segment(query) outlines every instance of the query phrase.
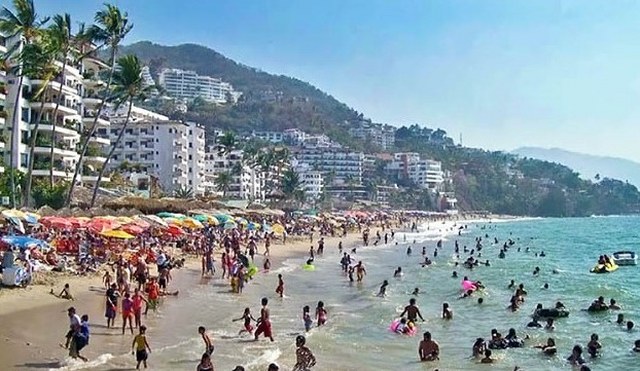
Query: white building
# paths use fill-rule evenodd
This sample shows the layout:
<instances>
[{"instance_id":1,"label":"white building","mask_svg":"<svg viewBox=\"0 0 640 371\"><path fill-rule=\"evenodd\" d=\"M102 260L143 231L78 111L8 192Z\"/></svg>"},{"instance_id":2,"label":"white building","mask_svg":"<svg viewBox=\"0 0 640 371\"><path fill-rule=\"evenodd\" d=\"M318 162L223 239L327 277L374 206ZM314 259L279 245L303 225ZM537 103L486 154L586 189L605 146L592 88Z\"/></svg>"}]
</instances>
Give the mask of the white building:
<instances>
[{"instance_id":1,"label":"white building","mask_svg":"<svg viewBox=\"0 0 640 371\"><path fill-rule=\"evenodd\" d=\"M435 192L439 190L444 182L444 175L440 162L428 159L421 159L419 153L395 153L393 161L387 165L387 171L394 173L400 179L409 179L420 188L425 189L429 189Z\"/></svg>"},{"instance_id":2,"label":"white building","mask_svg":"<svg viewBox=\"0 0 640 371\"><path fill-rule=\"evenodd\" d=\"M141 78L142 76L144 86L146 87L155 86L155 82L150 72L150 70L148 66L143 66L142 69Z\"/></svg>"},{"instance_id":3,"label":"white building","mask_svg":"<svg viewBox=\"0 0 640 371\"><path fill-rule=\"evenodd\" d=\"M109 118L103 115L96 120L95 116L97 107L101 102L99 93L104 84L99 73L108 70L109 66L93 55L87 55L80 63L70 58L66 64L64 70L45 86L41 98L31 99L34 92L41 89L44 81L23 76L22 87L18 86L20 79L15 73L0 72L0 104L4 112L0 117L0 122L4 133L3 138L10 138L0 148L4 148L4 161L20 171L26 172L29 161L29 145L31 138L35 133L36 122L41 113L34 155L34 165L33 176L38 177L49 177L53 156L53 177L58 180L71 180L76 166L82 166L82 173L78 181L84 183L94 183L97 179L97 173L105 159L102 154L110 143L108 138L94 135L90 138L87 156L83 164L79 164L78 148L81 141L80 134L95 122L98 128L108 128L110 124ZM0 38L0 53L4 53L17 40L7 40ZM19 95L19 107L15 112L12 104ZM63 65L62 61L57 61L57 65L61 70ZM102 178L106 183L110 178ZM85 45L87 49L93 46ZM53 143L53 155L51 149Z\"/></svg>"},{"instance_id":4,"label":"white building","mask_svg":"<svg viewBox=\"0 0 640 371\"><path fill-rule=\"evenodd\" d=\"M199 97L208 101L222 104L227 103L235 103L241 94L233 89L230 83L224 82L220 79L208 76L199 75L193 71L187 71L179 69L167 69L162 70L159 77L159 83L169 95L175 98L183 98L192 99Z\"/></svg>"},{"instance_id":5,"label":"white building","mask_svg":"<svg viewBox=\"0 0 640 371\"><path fill-rule=\"evenodd\" d=\"M356 152L339 146L309 145L305 144L300 149L296 155L296 157L300 162L308 164L313 169L319 171L323 174L325 181L328 185L333 184L345 184L349 183L356 184L362 184L363 167L365 158L363 152Z\"/></svg>"},{"instance_id":6,"label":"white building","mask_svg":"<svg viewBox=\"0 0 640 371\"><path fill-rule=\"evenodd\" d=\"M350 135L378 146L385 150L390 149L395 143L395 128L391 126L377 123L373 123L366 121L360 121L356 126L349 129Z\"/></svg>"},{"instance_id":7,"label":"white building","mask_svg":"<svg viewBox=\"0 0 640 371\"><path fill-rule=\"evenodd\" d=\"M128 125L109 165L112 169L117 168L124 162L134 165L139 165L141 171L157 178L164 191L169 194L174 192L178 189L192 189L194 194L199 195L204 194L206 182L205 175L205 131L202 126L192 122L183 122L164 120L147 121L139 120ZM114 120L108 134L114 143L124 125L122 121Z\"/></svg>"},{"instance_id":8,"label":"white building","mask_svg":"<svg viewBox=\"0 0 640 371\"><path fill-rule=\"evenodd\" d=\"M253 131L251 135L254 138L273 143L275 144L282 143L284 139L284 134L283 132L273 131Z\"/></svg>"},{"instance_id":9,"label":"white building","mask_svg":"<svg viewBox=\"0 0 640 371\"><path fill-rule=\"evenodd\" d=\"M131 114L129 118L129 122L134 123L140 121L168 121L169 117L157 113L137 106L133 105L131 110ZM123 123L126 121L128 112L128 105L122 105L116 109L111 107L104 109L105 115L109 116L112 123Z\"/></svg>"},{"instance_id":10,"label":"white building","mask_svg":"<svg viewBox=\"0 0 640 371\"><path fill-rule=\"evenodd\" d=\"M305 198L310 201L319 199L323 191L324 183L322 172L315 170L307 163L301 162L293 159L291 163L292 168L298 175L301 185L305 192Z\"/></svg>"},{"instance_id":11,"label":"white building","mask_svg":"<svg viewBox=\"0 0 640 371\"><path fill-rule=\"evenodd\" d=\"M264 191L262 186L264 178L259 171L243 163L243 150L234 150L225 155L218 153L215 147L211 147L205 155L205 174L207 185L212 187L211 191L233 199L254 200L263 200L265 196ZM231 178L226 191L220 188L217 179L222 173L227 173Z\"/></svg>"}]
</instances>

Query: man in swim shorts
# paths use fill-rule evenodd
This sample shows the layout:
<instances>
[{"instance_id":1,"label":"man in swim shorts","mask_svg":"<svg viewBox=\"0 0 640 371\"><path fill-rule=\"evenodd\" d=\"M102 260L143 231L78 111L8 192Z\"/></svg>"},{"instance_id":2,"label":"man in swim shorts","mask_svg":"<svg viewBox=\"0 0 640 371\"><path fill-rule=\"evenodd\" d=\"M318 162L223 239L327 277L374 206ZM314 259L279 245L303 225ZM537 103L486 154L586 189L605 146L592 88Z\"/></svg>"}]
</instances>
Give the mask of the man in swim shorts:
<instances>
[{"instance_id":1,"label":"man in swim shorts","mask_svg":"<svg viewBox=\"0 0 640 371\"><path fill-rule=\"evenodd\" d=\"M362 265L362 261L359 261L355 268L356 268L357 282L361 282L365 274L366 276L366 270L363 264Z\"/></svg>"},{"instance_id":2,"label":"man in swim shorts","mask_svg":"<svg viewBox=\"0 0 640 371\"><path fill-rule=\"evenodd\" d=\"M260 334L264 333L264 336L269 338L273 342L274 340L272 334L272 330L270 321L269 317L268 300L267 298L262 298L261 303L262 304L261 313L257 326L255 333L255 337L254 340L258 340Z\"/></svg>"},{"instance_id":3,"label":"man in swim shorts","mask_svg":"<svg viewBox=\"0 0 640 371\"><path fill-rule=\"evenodd\" d=\"M438 359L439 353L439 347L438 343L432 340L430 331L423 334L423 340L419 342L419 347L418 351L420 359L420 361L433 361Z\"/></svg>"},{"instance_id":4,"label":"man in swim shorts","mask_svg":"<svg viewBox=\"0 0 640 371\"><path fill-rule=\"evenodd\" d=\"M405 313L406 314L409 321L414 323L416 322L418 317L423 321L425 320L424 319L421 314L418 307L416 305L416 300L415 298L411 298L409 302L409 305L405 307L403 312L401 313L400 317L404 317Z\"/></svg>"}]
</instances>

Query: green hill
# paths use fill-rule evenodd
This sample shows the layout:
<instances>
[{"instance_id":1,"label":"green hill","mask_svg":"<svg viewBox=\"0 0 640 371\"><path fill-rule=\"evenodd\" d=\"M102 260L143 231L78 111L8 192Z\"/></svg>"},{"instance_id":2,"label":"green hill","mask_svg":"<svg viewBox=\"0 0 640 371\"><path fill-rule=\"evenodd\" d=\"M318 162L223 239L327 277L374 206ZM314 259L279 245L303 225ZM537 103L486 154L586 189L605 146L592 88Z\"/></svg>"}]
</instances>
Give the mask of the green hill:
<instances>
[{"instance_id":1,"label":"green hill","mask_svg":"<svg viewBox=\"0 0 640 371\"><path fill-rule=\"evenodd\" d=\"M235 106L219 107L201 102L186 114L186 119L197 120L209 128L231 129L235 131L268 130L280 130L296 127L311 133L325 133L336 140L350 142L346 131L348 127L348 121L358 119L360 115L348 106L310 84L292 77L271 74L236 62L209 48L193 44L184 44L176 46L165 46L143 41L122 48L121 54L135 54L149 66L152 74L156 79L162 68L176 68L194 71L199 74L216 77L232 84L236 90L240 91L244 94ZM172 116L171 107L153 107Z\"/></svg>"}]
</instances>

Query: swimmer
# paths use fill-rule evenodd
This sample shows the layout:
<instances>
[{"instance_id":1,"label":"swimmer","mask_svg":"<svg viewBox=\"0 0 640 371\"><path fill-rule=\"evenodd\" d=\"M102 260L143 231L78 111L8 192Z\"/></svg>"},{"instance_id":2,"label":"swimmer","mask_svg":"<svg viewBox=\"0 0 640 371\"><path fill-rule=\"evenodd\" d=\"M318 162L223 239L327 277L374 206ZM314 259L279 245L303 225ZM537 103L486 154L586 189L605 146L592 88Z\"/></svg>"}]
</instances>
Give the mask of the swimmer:
<instances>
[{"instance_id":1,"label":"swimmer","mask_svg":"<svg viewBox=\"0 0 640 371\"><path fill-rule=\"evenodd\" d=\"M631 332L633 330L634 326L634 322L632 321L627 321L626 328L627 326L627 331Z\"/></svg>"},{"instance_id":2,"label":"swimmer","mask_svg":"<svg viewBox=\"0 0 640 371\"><path fill-rule=\"evenodd\" d=\"M426 248L424 245L422 248L422 254L423 256L426 255Z\"/></svg>"},{"instance_id":3,"label":"swimmer","mask_svg":"<svg viewBox=\"0 0 640 371\"><path fill-rule=\"evenodd\" d=\"M414 288L414 289L411 295L417 296L419 293L420 295L420 291L418 287Z\"/></svg>"},{"instance_id":4,"label":"swimmer","mask_svg":"<svg viewBox=\"0 0 640 371\"><path fill-rule=\"evenodd\" d=\"M587 346L588 352L591 356L593 358L595 358L599 356L599 352L602 347L601 343L599 343L599 339L598 335L594 333L594 334L591 335L590 340Z\"/></svg>"},{"instance_id":5,"label":"swimmer","mask_svg":"<svg viewBox=\"0 0 640 371\"><path fill-rule=\"evenodd\" d=\"M423 340L419 343L418 354L419 352L420 361L433 361L439 359L439 347L438 343L433 340L430 332L425 332L423 335Z\"/></svg>"},{"instance_id":6,"label":"swimmer","mask_svg":"<svg viewBox=\"0 0 640 371\"><path fill-rule=\"evenodd\" d=\"M210 357L213 353L215 348L209 336L207 335L206 330L204 326L200 326L199 328L198 326L198 332L201 336L203 340L205 347L205 353L209 355Z\"/></svg>"},{"instance_id":7,"label":"swimmer","mask_svg":"<svg viewBox=\"0 0 640 371\"><path fill-rule=\"evenodd\" d=\"M407 334L409 330L409 329L407 325L407 319L405 318L401 318L396 327L394 331L397 333L402 334Z\"/></svg>"},{"instance_id":8,"label":"swimmer","mask_svg":"<svg viewBox=\"0 0 640 371\"><path fill-rule=\"evenodd\" d=\"M310 315L310 308L308 305L303 307L303 316L302 316L304 324L305 330L307 332L311 330L313 324L313 320Z\"/></svg>"},{"instance_id":9,"label":"swimmer","mask_svg":"<svg viewBox=\"0 0 640 371\"><path fill-rule=\"evenodd\" d=\"M324 305L323 301L319 301L317 305L316 311L316 315L317 325L319 327L325 324L326 324L327 318L327 312L325 308L324 309Z\"/></svg>"},{"instance_id":10,"label":"swimmer","mask_svg":"<svg viewBox=\"0 0 640 371\"><path fill-rule=\"evenodd\" d=\"M543 285L543 289L549 289L549 285L550 284L546 283Z\"/></svg>"},{"instance_id":11,"label":"swimmer","mask_svg":"<svg viewBox=\"0 0 640 371\"><path fill-rule=\"evenodd\" d=\"M579 345L575 345L572 350L571 354L567 359L571 365L575 366L579 366L585 363L585 361L582 357L582 353L583 351L581 346Z\"/></svg>"},{"instance_id":12,"label":"swimmer","mask_svg":"<svg viewBox=\"0 0 640 371\"><path fill-rule=\"evenodd\" d=\"M296 348L297 346L296 355L296 363L293 369L295 371L301 371L308 370L312 367L316 365L316 359L315 357L309 348L305 346L306 340L304 336L300 335L296 339Z\"/></svg>"},{"instance_id":13,"label":"swimmer","mask_svg":"<svg viewBox=\"0 0 640 371\"><path fill-rule=\"evenodd\" d=\"M611 298L610 301L609 309L614 310L620 310L621 308L618 304L617 306L615 299Z\"/></svg>"},{"instance_id":14,"label":"swimmer","mask_svg":"<svg viewBox=\"0 0 640 371\"><path fill-rule=\"evenodd\" d=\"M457 278L458 276L458 275L457 271L453 271L452 276L452 278Z\"/></svg>"},{"instance_id":15,"label":"swimmer","mask_svg":"<svg viewBox=\"0 0 640 371\"><path fill-rule=\"evenodd\" d=\"M406 253L408 256L411 255L412 251L411 247L408 247L406 251Z\"/></svg>"},{"instance_id":16,"label":"swimmer","mask_svg":"<svg viewBox=\"0 0 640 371\"><path fill-rule=\"evenodd\" d=\"M481 359L481 363L485 364L494 363L496 360L492 358L491 359L492 353L493 352L489 349L486 349L484 352L484 358Z\"/></svg>"},{"instance_id":17,"label":"swimmer","mask_svg":"<svg viewBox=\"0 0 640 371\"><path fill-rule=\"evenodd\" d=\"M388 281L386 280L384 280L381 286L377 295L379 297L386 297L386 289L388 285Z\"/></svg>"},{"instance_id":18,"label":"swimmer","mask_svg":"<svg viewBox=\"0 0 640 371\"><path fill-rule=\"evenodd\" d=\"M483 300L484 302L483 298L479 297L481 298L478 298L477 302L479 305L483 304Z\"/></svg>"},{"instance_id":19,"label":"swimmer","mask_svg":"<svg viewBox=\"0 0 640 371\"><path fill-rule=\"evenodd\" d=\"M548 356L554 356L557 352L557 351L554 338L548 338L546 343L534 346L534 348L541 349L543 354L547 355Z\"/></svg>"},{"instance_id":20,"label":"swimmer","mask_svg":"<svg viewBox=\"0 0 640 371\"><path fill-rule=\"evenodd\" d=\"M620 313L617 315L616 324L621 325L623 325L625 323L624 320L624 315L621 313Z\"/></svg>"},{"instance_id":21,"label":"swimmer","mask_svg":"<svg viewBox=\"0 0 640 371\"><path fill-rule=\"evenodd\" d=\"M254 318L253 318L250 312L250 308L246 307L243 314L240 318L236 319L233 319L232 322L234 322L242 320L244 321L244 328L239 331L238 335L240 335L244 332L246 332L251 335L253 332L253 327L251 324L252 320L257 322L258 321Z\"/></svg>"},{"instance_id":22,"label":"swimmer","mask_svg":"<svg viewBox=\"0 0 640 371\"><path fill-rule=\"evenodd\" d=\"M555 330L554 319L552 318L548 318L544 327L544 329L549 331L553 331Z\"/></svg>"},{"instance_id":23,"label":"swimmer","mask_svg":"<svg viewBox=\"0 0 640 371\"><path fill-rule=\"evenodd\" d=\"M393 277L396 278L401 277L403 275L402 270L402 268L401 267L397 267L397 268L394 272Z\"/></svg>"},{"instance_id":24,"label":"swimmer","mask_svg":"<svg viewBox=\"0 0 640 371\"><path fill-rule=\"evenodd\" d=\"M473 293L473 290L467 290L467 291L463 293L464 294L457 299L459 299L468 298L466 297L471 297Z\"/></svg>"},{"instance_id":25,"label":"swimmer","mask_svg":"<svg viewBox=\"0 0 640 371\"><path fill-rule=\"evenodd\" d=\"M516 285L514 280L511 280L509 285L508 286L509 289L511 289L515 287L515 285Z\"/></svg>"},{"instance_id":26,"label":"swimmer","mask_svg":"<svg viewBox=\"0 0 640 371\"><path fill-rule=\"evenodd\" d=\"M443 319L447 320L451 320L453 317L453 312L450 308L449 304L445 302L444 304L443 302L442 317Z\"/></svg>"},{"instance_id":27,"label":"swimmer","mask_svg":"<svg viewBox=\"0 0 640 371\"><path fill-rule=\"evenodd\" d=\"M410 321L415 323L416 322L418 317L423 321L425 321L421 314L419 309L416 305L416 300L415 298L411 298L409 302L409 305L405 307L403 311L400 315L400 317L403 317L406 313L409 320Z\"/></svg>"},{"instance_id":28,"label":"swimmer","mask_svg":"<svg viewBox=\"0 0 640 371\"><path fill-rule=\"evenodd\" d=\"M640 340L636 340L634 343L634 347L632 349L633 352L640 352Z\"/></svg>"},{"instance_id":29,"label":"swimmer","mask_svg":"<svg viewBox=\"0 0 640 371\"><path fill-rule=\"evenodd\" d=\"M486 344L483 338L477 338L472 347L472 356L477 358L483 355L485 350L486 350Z\"/></svg>"},{"instance_id":30,"label":"swimmer","mask_svg":"<svg viewBox=\"0 0 640 371\"><path fill-rule=\"evenodd\" d=\"M542 326L538 321L537 317L533 317L532 321L527 324L527 327L530 328L541 328Z\"/></svg>"}]
</instances>

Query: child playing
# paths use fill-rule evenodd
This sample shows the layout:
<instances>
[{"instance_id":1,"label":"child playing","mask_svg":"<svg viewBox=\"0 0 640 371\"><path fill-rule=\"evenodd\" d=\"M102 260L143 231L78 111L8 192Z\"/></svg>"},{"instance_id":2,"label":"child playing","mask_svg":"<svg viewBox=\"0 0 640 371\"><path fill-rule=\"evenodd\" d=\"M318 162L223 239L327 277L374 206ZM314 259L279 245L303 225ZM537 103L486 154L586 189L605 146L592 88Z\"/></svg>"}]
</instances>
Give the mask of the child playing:
<instances>
[{"instance_id":1,"label":"child playing","mask_svg":"<svg viewBox=\"0 0 640 371\"><path fill-rule=\"evenodd\" d=\"M284 295L284 282L282 276L282 274L278 274L278 285L275 291L276 293L280 295L281 299Z\"/></svg>"},{"instance_id":2,"label":"child playing","mask_svg":"<svg viewBox=\"0 0 640 371\"><path fill-rule=\"evenodd\" d=\"M325 324L327 319L327 312L322 301L319 301L317 305L316 311L316 315L317 323L318 327Z\"/></svg>"},{"instance_id":3,"label":"child playing","mask_svg":"<svg viewBox=\"0 0 640 371\"><path fill-rule=\"evenodd\" d=\"M305 331L309 332L313 324L313 320L310 315L310 307L308 306L304 306L303 309L303 318L305 329Z\"/></svg>"},{"instance_id":4,"label":"child playing","mask_svg":"<svg viewBox=\"0 0 640 371\"><path fill-rule=\"evenodd\" d=\"M139 330L139 334L134 337L132 344L132 354L135 354L137 363L136 368L139 369L141 362L146 370L147 366L148 353L152 353L146 337L146 326L142 325ZM135 346L135 352L133 351Z\"/></svg>"},{"instance_id":5,"label":"child playing","mask_svg":"<svg viewBox=\"0 0 640 371\"><path fill-rule=\"evenodd\" d=\"M129 326L130 328L131 334L134 334L133 327L133 321L132 317L133 307L134 302L131 298L129 293L125 293L124 298L122 301L122 316L123 320L122 329L122 335L124 335L126 327L127 321L129 322Z\"/></svg>"},{"instance_id":6,"label":"child playing","mask_svg":"<svg viewBox=\"0 0 640 371\"><path fill-rule=\"evenodd\" d=\"M206 334L206 330L204 326L200 326L198 329L198 332L201 336L205 344L205 353L209 355L210 357L213 353L215 348L209 336Z\"/></svg>"},{"instance_id":7,"label":"child playing","mask_svg":"<svg viewBox=\"0 0 640 371\"><path fill-rule=\"evenodd\" d=\"M104 276L103 277L103 281L105 289L109 289L110 285L111 287L112 280L113 278L109 272L110 271L106 271Z\"/></svg>"},{"instance_id":8,"label":"child playing","mask_svg":"<svg viewBox=\"0 0 640 371\"><path fill-rule=\"evenodd\" d=\"M240 318L232 320L233 322L241 320L244 320L244 329L239 330L239 335L243 333L244 332L246 332L251 335L253 332L253 328L251 324L251 320L256 321L256 319L252 317L251 313L250 312L250 308L246 307L243 314Z\"/></svg>"}]
</instances>

